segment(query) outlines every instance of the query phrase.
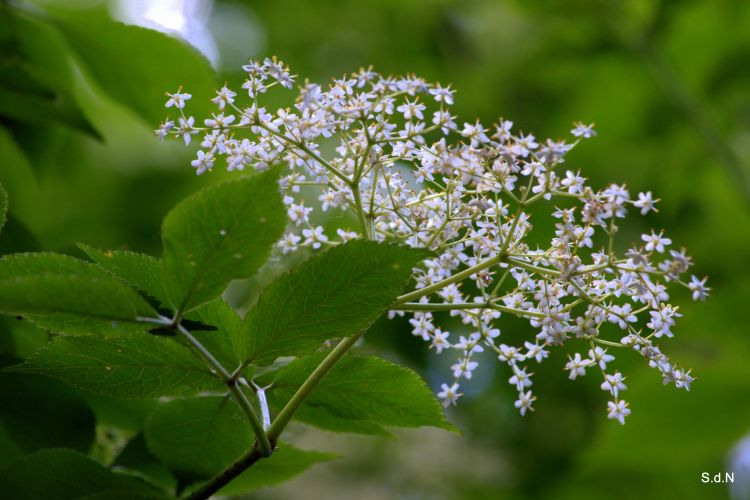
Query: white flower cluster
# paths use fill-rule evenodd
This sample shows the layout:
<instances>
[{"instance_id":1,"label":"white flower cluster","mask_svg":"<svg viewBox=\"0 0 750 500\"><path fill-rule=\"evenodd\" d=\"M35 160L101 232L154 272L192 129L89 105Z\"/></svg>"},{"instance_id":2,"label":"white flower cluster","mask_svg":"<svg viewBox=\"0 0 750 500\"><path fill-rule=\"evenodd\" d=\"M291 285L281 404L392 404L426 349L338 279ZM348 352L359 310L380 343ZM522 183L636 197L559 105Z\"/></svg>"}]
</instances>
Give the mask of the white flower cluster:
<instances>
[{"instance_id":1,"label":"white flower cluster","mask_svg":"<svg viewBox=\"0 0 750 500\"><path fill-rule=\"evenodd\" d=\"M456 355L451 385L443 384L439 396L447 407L460 397L460 380L470 379L478 364L474 355L490 348L511 370L510 384L518 390L516 405L522 415L534 408L530 364L543 362L551 348L575 339L587 354L575 353L565 366L571 380L585 375L588 369L601 371L601 388L609 394L608 417L623 423L630 410L621 395L627 389L621 372L611 369L614 347L635 351L660 373L664 381L688 390L694 377L671 362L656 342L671 335L679 312L668 302L667 286L674 283L687 287L696 301L707 296L706 278L684 278L692 260L659 231L646 234L623 255L617 255L614 241L621 221L632 208L644 215L657 209L650 191L633 198L625 186L613 184L596 191L579 172L563 168L565 156L580 140L596 136L592 125L574 123L573 142L537 139L534 135L514 132L512 122L502 119L488 128L478 122L458 124L449 110L455 90L412 75L399 78L381 76L369 69L335 80L327 87L305 81L293 107L269 112L258 99L273 86L292 87L294 79L286 66L274 58L245 65L247 105L236 103L237 94L224 86L212 100L218 111L199 128L184 108L191 95L178 90L165 104L178 110L177 123L168 119L155 134L180 138L188 145L193 134L201 134L201 148L192 164L200 176L223 157L229 170L263 169L280 162L289 167L280 183L292 225L277 245L284 254L306 246L316 249L360 237L433 249L436 255L413 272L417 289L399 298L391 316L409 313L413 332L438 353ZM315 192L318 210L353 214L357 229L328 232L310 220L314 207L303 198ZM503 313L525 318L539 333L516 346L505 343L498 324ZM532 235L531 214L547 209L554 221L554 235ZM441 317L455 316L466 326L452 333L437 325Z\"/></svg>"}]
</instances>

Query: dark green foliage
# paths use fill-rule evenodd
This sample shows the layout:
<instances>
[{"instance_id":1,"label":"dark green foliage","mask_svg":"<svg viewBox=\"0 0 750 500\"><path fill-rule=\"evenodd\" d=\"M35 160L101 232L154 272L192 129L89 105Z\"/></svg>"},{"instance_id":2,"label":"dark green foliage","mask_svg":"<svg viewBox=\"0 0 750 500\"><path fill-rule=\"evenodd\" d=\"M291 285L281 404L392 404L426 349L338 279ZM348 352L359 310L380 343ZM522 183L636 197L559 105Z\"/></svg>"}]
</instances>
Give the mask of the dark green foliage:
<instances>
[{"instance_id":1,"label":"dark green foliage","mask_svg":"<svg viewBox=\"0 0 750 500\"><path fill-rule=\"evenodd\" d=\"M445 419L442 409L435 399L432 392L416 372L373 356L357 356L352 355L342 359L318 386L317 390L310 396L298 415L298 420L327 430L368 434L388 434L382 426L409 427L432 426L455 430ZM293 394L323 359L325 352L313 356L297 359L274 373L262 377L261 383L272 382L268 395L270 403L280 406Z\"/></svg>"},{"instance_id":2,"label":"dark green foliage","mask_svg":"<svg viewBox=\"0 0 750 500\"><path fill-rule=\"evenodd\" d=\"M134 399L191 394L216 387L217 381L190 351L172 339L141 334L127 337L105 339L91 336L57 338L32 356L25 362L10 369L14 372L45 374L89 391L105 395Z\"/></svg>"}]
</instances>

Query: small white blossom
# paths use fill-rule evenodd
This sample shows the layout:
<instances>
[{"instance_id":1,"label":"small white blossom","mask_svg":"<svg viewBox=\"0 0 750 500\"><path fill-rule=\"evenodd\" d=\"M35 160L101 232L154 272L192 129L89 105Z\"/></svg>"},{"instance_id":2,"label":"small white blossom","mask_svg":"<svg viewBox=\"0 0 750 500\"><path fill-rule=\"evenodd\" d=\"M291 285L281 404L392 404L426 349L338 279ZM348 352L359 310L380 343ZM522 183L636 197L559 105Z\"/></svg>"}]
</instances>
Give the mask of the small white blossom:
<instances>
[{"instance_id":1,"label":"small white blossom","mask_svg":"<svg viewBox=\"0 0 750 500\"><path fill-rule=\"evenodd\" d=\"M532 395L531 390L526 392L519 392L519 399L515 401L514 405L520 412L523 417L528 409L533 411L532 405L534 400L536 400L536 397Z\"/></svg>"},{"instance_id":2,"label":"small white blossom","mask_svg":"<svg viewBox=\"0 0 750 500\"><path fill-rule=\"evenodd\" d=\"M672 240L653 230L619 256L621 228L629 214L653 212L658 201L649 190L633 198L624 184L592 185L583 169L562 167L569 152L583 139L596 136L593 125L575 122L570 143L514 131L512 122L501 117L493 124L459 121L451 112L455 90L413 75L387 78L368 68L334 80L330 85L304 81L296 98L273 110L263 105L262 97L274 87L292 88L295 78L285 64L274 57L246 63L245 98L224 85L210 101L217 107L212 115L199 117L206 127L195 127L195 118L182 113L191 96L180 89L165 104L176 116L167 118L155 132L160 139L171 137L188 144L199 131L202 138L192 165L200 175L225 159L228 170L265 170L281 164L279 186L291 225L276 246L285 255L305 248L319 251L360 238L433 250L435 254L413 269L413 299L388 312L388 317L407 316L413 333L438 354L457 356L452 367L453 385L443 384L439 397L447 407L460 398L458 379L470 379L484 358L475 354L491 350L511 371L509 381L520 393L515 405L522 415L532 408L531 377L523 363L548 361L552 348L583 344L589 357L576 353L564 364L570 380L595 367L605 373L601 388L612 395L607 416L623 423L630 410L618 399L625 386L621 372L606 373L616 348L633 352L659 373L663 381L688 391L695 377L678 366L656 344L672 337L679 309L670 303L671 287L685 286L696 301L705 299L710 291L705 278L685 277L693 262L683 249L672 249ZM505 316L515 316L536 330L530 340L500 333ZM329 231L331 241L314 219L358 225ZM537 221L553 230L549 237L536 229Z\"/></svg>"},{"instance_id":3,"label":"small white blossom","mask_svg":"<svg viewBox=\"0 0 750 500\"><path fill-rule=\"evenodd\" d=\"M623 383L624 379L621 373L618 371L613 374L604 374L605 381L601 385L601 389L609 392L616 398L618 397L620 392L627 389L626 385Z\"/></svg>"},{"instance_id":4,"label":"small white blossom","mask_svg":"<svg viewBox=\"0 0 750 500\"><path fill-rule=\"evenodd\" d=\"M705 300L708 296L711 289L705 286L707 280L707 276L700 280L695 276L693 275L689 284L688 283L688 287L692 293L692 298L694 301L701 300Z\"/></svg>"},{"instance_id":5,"label":"small white blossom","mask_svg":"<svg viewBox=\"0 0 750 500\"><path fill-rule=\"evenodd\" d=\"M165 102L165 107L169 108L173 106L179 109L184 109L186 102L192 98L192 94L182 92L181 89L173 94L167 93L166 95L170 98Z\"/></svg>"},{"instance_id":6,"label":"small white blossom","mask_svg":"<svg viewBox=\"0 0 750 500\"><path fill-rule=\"evenodd\" d=\"M654 200L651 191L644 193L638 193L638 200L633 203L633 205L641 209L640 211L641 215L646 215L650 211L656 211L655 204L658 200Z\"/></svg>"},{"instance_id":7,"label":"small white blossom","mask_svg":"<svg viewBox=\"0 0 750 500\"><path fill-rule=\"evenodd\" d=\"M631 412L626 402L622 400L608 402L608 418L610 419L617 420L619 423L624 425L625 419Z\"/></svg>"},{"instance_id":8,"label":"small white blossom","mask_svg":"<svg viewBox=\"0 0 750 500\"><path fill-rule=\"evenodd\" d=\"M301 238L293 233L286 233L279 242L278 245L284 254L296 251L298 249L298 245L301 240Z\"/></svg>"},{"instance_id":9,"label":"small white blossom","mask_svg":"<svg viewBox=\"0 0 750 500\"><path fill-rule=\"evenodd\" d=\"M459 384L455 383L450 386L444 383L441 386L441 392L437 393L437 397L441 400L444 407L447 407L451 405L455 405L458 398L464 394L458 393Z\"/></svg>"},{"instance_id":10,"label":"small white blossom","mask_svg":"<svg viewBox=\"0 0 750 500\"><path fill-rule=\"evenodd\" d=\"M569 370L569 379L574 380L579 376L585 376L585 369L593 364L593 361L590 359L581 357L580 353L575 353L573 357L568 356L568 361L565 366L565 370Z\"/></svg>"},{"instance_id":11,"label":"small white blossom","mask_svg":"<svg viewBox=\"0 0 750 500\"><path fill-rule=\"evenodd\" d=\"M328 238L323 234L323 227L319 226L311 229L303 229L302 234L305 239L303 242L303 245L308 246L312 246L313 249L317 249L321 247L322 244L327 242Z\"/></svg>"},{"instance_id":12,"label":"small white blossom","mask_svg":"<svg viewBox=\"0 0 750 500\"><path fill-rule=\"evenodd\" d=\"M573 129L571 130L571 134L576 137L581 137L587 139L596 136L596 132L593 130L594 124L585 125L584 123L580 122L576 122Z\"/></svg>"},{"instance_id":13,"label":"small white blossom","mask_svg":"<svg viewBox=\"0 0 750 500\"><path fill-rule=\"evenodd\" d=\"M671 239L663 237L662 232L658 235L652 232L650 235L643 234L641 237L645 243L646 241L645 250L649 252L656 251L660 253L664 252L666 246L670 245L672 243Z\"/></svg>"}]
</instances>

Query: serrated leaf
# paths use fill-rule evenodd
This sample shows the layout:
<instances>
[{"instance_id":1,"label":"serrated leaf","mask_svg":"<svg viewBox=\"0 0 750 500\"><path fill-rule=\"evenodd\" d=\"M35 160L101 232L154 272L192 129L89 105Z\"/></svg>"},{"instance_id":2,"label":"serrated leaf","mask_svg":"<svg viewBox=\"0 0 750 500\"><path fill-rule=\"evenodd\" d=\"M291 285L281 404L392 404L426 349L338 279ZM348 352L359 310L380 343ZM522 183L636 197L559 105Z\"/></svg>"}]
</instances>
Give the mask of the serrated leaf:
<instances>
[{"instance_id":1,"label":"serrated leaf","mask_svg":"<svg viewBox=\"0 0 750 500\"><path fill-rule=\"evenodd\" d=\"M162 230L164 245L164 278L168 294L177 310L188 311L219 296L233 279L249 277L265 262L273 245L282 234L286 221L286 215L277 186L278 169L274 169L249 178L243 178L213 185L200 191L177 205L165 218Z\"/></svg>"},{"instance_id":2,"label":"serrated leaf","mask_svg":"<svg viewBox=\"0 0 750 500\"><path fill-rule=\"evenodd\" d=\"M199 397L192 399L177 399L159 405L147 420L144 431L145 438L151 452L180 477L194 480L208 478L215 474L249 449L253 442L253 434L242 413L234 401L226 397Z\"/></svg>"},{"instance_id":3,"label":"serrated leaf","mask_svg":"<svg viewBox=\"0 0 750 500\"><path fill-rule=\"evenodd\" d=\"M268 287L245 318L241 329L233 340L238 356L259 365L269 364L279 357L307 354L320 347L322 342L328 339L351 336L364 331L391 305L409 279L414 266L429 255L429 251L366 241L354 241L333 248L311 258L290 273L279 278Z\"/></svg>"},{"instance_id":4,"label":"serrated leaf","mask_svg":"<svg viewBox=\"0 0 750 500\"><path fill-rule=\"evenodd\" d=\"M103 278L108 278L108 274L96 266L84 261L62 254L47 252L35 252L33 253L19 253L7 255L0 257L0 280L12 278L31 277L41 274L54 274L66 276L76 276L96 279Z\"/></svg>"},{"instance_id":5,"label":"serrated leaf","mask_svg":"<svg viewBox=\"0 0 750 500\"><path fill-rule=\"evenodd\" d=\"M201 323L215 327L214 331L203 331L197 330L191 332L224 366L232 368L239 365L240 361L235 354L231 341L231 337L236 334L241 325L241 317L221 298L217 298L197 308L189 317L196 317Z\"/></svg>"},{"instance_id":6,"label":"serrated leaf","mask_svg":"<svg viewBox=\"0 0 750 500\"><path fill-rule=\"evenodd\" d=\"M416 372L377 357L349 355L341 359L319 384L295 417L301 421L327 430L368 434L387 433L381 426L406 427L434 426L450 430L456 430L445 418L443 411L431 390ZM328 353L319 353L312 356L295 360L275 372L272 388L267 393L269 403L275 407L280 407L291 397ZM267 384L272 375L270 373L260 378L259 383Z\"/></svg>"},{"instance_id":7,"label":"serrated leaf","mask_svg":"<svg viewBox=\"0 0 750 500\"><path fill-rule=\"evenodd\" d=\"M215 74L207 60L195 49L185 42L156 31L113 21L103 9L72 9L63 13L62 9L55 12L59 27L68 42L104 91L116 100L133 110L150 124L156 124L165 117L168 111L164 106L166 101L165 92L175 92L181 85L196 96L188 104L187 113L206 117L210 111L209 98L217 87Z\"/></svg>"},{"instance_id":8,"label":"serrated leaf","mask_svg":"<svg viewBox=\"0 0 750 500\"><path fill-rule=\"evenodd\" d=\"M120 250L109 250L103 251L84 244L77 245L99 266L130 285L146 293L164 304L168 303L162 280L162 265L159 259L148 255L135 252Z\"/></svg>"},{"instance_id":9,"label":"serrated leaf","mask_svg":"<svg viewBox=\"0 0 750 500\"><path fill-rule=\"evenodd\" d=\"M12 372L37 373L49 376L98 394L129 399L140 399L191 394L222 386L186 347L170 339L141 334L128 337L101 338L97 337L58 337L21 364L7 369Z\"/></svg>"},{"instance_id":10,"label":"serrated leaf","mask_svg":"<svg viewBox=\"0 0 750 500\"><path fill-rule=\"evenodd\" d=\"M95 279L76 276L65 276L49 274L35 276L5 279L0 280L0 312L7 314L22 315L50 315L61 314L108 321L125 321L134 322L137 317L153 316L157 313L136 292L119 281L109 277ZM70 317L68 319L76 322L78 318Z\"/></svg>"},{"instance_id":11,"label":"serrated leaf","mask_svg":"<svg viewBox=\"0 0 750 500\"><path fill-rule=\"evenodd\" d=\"M118 475L91 459L80 453L64 449L45 449L22 457L0 469L0 481L3 497L10 499L27 499L42 500L46 499L65 500L79 499L106 492L118 492L131 495L132 498L165 498L156 491L134 479Z\"/></svg>"},{"instance_id":12,"label":"serrated leaf","mask_svg":"<svg viewBox=\"0 0 750 500\"><path fill-rule=\"evenodd\" d=\"M136 321L137 316L153 316L156 312L136 292L95 265L65 255L50 253L23 253L0 257L0 311L10 314L24 315L37 325L59 333L74 334L100 334L145 332L150 326Z\"/></svg>"}]
</instances>

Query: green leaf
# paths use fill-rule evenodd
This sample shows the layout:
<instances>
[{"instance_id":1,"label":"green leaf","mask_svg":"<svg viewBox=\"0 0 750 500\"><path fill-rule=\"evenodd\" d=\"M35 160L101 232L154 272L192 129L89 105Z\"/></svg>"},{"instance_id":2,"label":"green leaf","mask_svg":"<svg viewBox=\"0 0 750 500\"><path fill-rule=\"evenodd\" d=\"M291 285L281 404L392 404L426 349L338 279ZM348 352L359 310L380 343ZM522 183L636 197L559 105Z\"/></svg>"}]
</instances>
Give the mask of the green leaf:
<instances>
[{"instance_id":1,"label":"green leaf","mask_svg":"<svg viewBox=\"0 0 750 500\"><path fill-rule=\"evenodd\" d=\"M84 244L77 245L95 262L102 268L119 278L128 284L146 293L164 304L168 303L162 280L162 265L159 259L145 254L121 250L112 250L102 251Z\"/></svg>"},{"instance_id":2,"label":"green leaf","mask_svg":"<svg viewBox=\"0 0 750 500\"><path fill-rule=\"evenodd\" d=\"M339 361L311 394L295 418L304 422L327 430L368 434L388 434L381 426L408 427L430 426L456 430L445 418L443 410L430 389L416 372L374 356L346 356ZM266 393L272 407L280 407L291 397L328 353L319 353L312 356L295 360L275 372L272 388ZM273 374L268 373L258 381L262 384L267 384Z\"/></svg>"},{"instance_id":3,"label":"green leaf","mask_svg":"<svg viewBox=\"0 0 750 500\"><path fill-rule=\"evenodd\" d=\"M68 42L104 91L142 117L150 124L156 124L167 115L164 105L166 101L165 92L174 92L182 85L195 96L188 104L186 113L206 117L211 109L209 100L217 86L214 72L207 60L194 48L182 41L159 32L114 21L106 13L105 9L97 10L72 9L66 12L59 11L55 13L61 30Z\"/></svg>"},{"instance_id":4,"label":"green leaf","mask_svg":"<svg viewBox=\"0 0 750 500\"><path fill-rule=\"evenodd\" d=\"M18 253L0 257L0 280L14 278L31 277L41 274L51 274L66 276L77 276L95 279L108 278L108 274L96 266L81 260L62 254L47 252L35 252L33 253Z\"/></svg>"},{"instance_id":5,"label":"green leaf","mask_svg":"<svg viewBox=\"0 0 750 500\"><path fill-rule=\"evenodd\" d=\"M288 480L300 474L314 464L339 458L337 454L314 451L302 450L285 443L281 443L270 458L260 460L219 491L218 495L238 495L261 488L275 485Z\"/></svg>"},{"instance_id":6,"label":"green leaf","mask_svg":"<svg viewBox=\"0 0 750 500\"><path fill-rule=\"evenodd\" d=\"M24 315L36 324L59 333L74 334L84 334L129 333L146 331L150 326L134 320L139 316L153 316L156 312L136 292L95 265L65 255L50 253L22 253L0 257L0 311L9 314Z\"/></svg>"},{"instance_id":7,"label":"green leaf","mask_svg":"<svg viewBox=\"0 0 750 500\"><path fill-rule=\"evenodd\" d=\"M265 262L273 245L282 234L286 221L286 216L277 185L278 169L272 170L255 176L217 184L204 189L180 203L165 218L163 226L165 280L170 298L178 310L189 310L219 296L233 279L249 277Z\"/></svg>"},{"instance_id":8,"label":"green leaf","mask_svg":"<svg viewBox=\"0 0 750 500\"><path fill-rule=\"evenodd\" d=\"M48 274L31 277L24 277L0 280L0 312L8 314L23 315L41 315L64 314L110 321L135 321L136 317L155 316L155 311L135 291L113 278L96 279L74 276L64 276Z\"/></svg>"},{"instance_id":9,"label":"green leaf","mask_svg":"<svg viewBox=\"0 0 750 500\"><path fill-rule=\"evenodd\" d=\"M87 452L94 440L95 417L85 401L77 392L64 384L38 375L0 372L0 422L15 445L28 452L51 447L65 447ZM2 365L6 365L19 361L14 358L2 358Z\"/></svg>"},{"instance_id":10,"label":"green leaf","mask_svg":"<svg viewBox=\"0 0 750 500\"><path fill-rule=\"evenodd\" d=\"M43 374L95 393L129 399L140 399L191 394L221 386L218 382L188 349L171 339L145 335L136 335L129 337L100 338L96 337L58 337L21 364L7 369L6 371Z\"/></svg>"},{"instance_id":11,"label":"green leaf","mask_svg":"<svg viewBox=\"0 0 750 500\"><path fill-rule=\"evenodd\" d=\"M86 498L92 495L108 492L120 492L125 499L127 493L133 498L165 498L159 493L136 480L118 475L91 459L78 452L64 449L46 449L22 457L0 469L0 482L4 498L13 499L46 500L44 499L67 500ZM102 495L97 498L106 498Z\"/></svg>"},{"instance_id":12,"label":"green leaf","mask_svg":"<svg viewBox=\"0 0 750 500\"><path fill-rule=\"evenodd\" d=\"M158 460L148 448L143 433L136 434L136 436L129 440L127 444L117 456L112 465L117 467L119 472L124 472L137 477L166 491L175 491L177 484L177 480L163 463Z\"/></svg>"},{"instance_id":13,"label":"green leaf","mask_svg":"<svg viewBox=\"0 0 750 500\"><path fill-rule=\"evenodd\" d=\"M241 320L237 313L222 298L218 298L198 307L188 318L196 317L202 323L216 327L216 331L202 331L198 330L191 332L224 366L232 368L239 365L240 361L235 354L231 341L232 336L236 334L241 325Z\"/></svg>"},{"instance_id":14,"label":"green leaf","mask_svg":"<svg viewBox=\"0 0 750 500\"><path fill-rule=\"evenodd\" d=\"M0 113L26 123L45 125L55 121L100 139L101 137L81 110L75 98L74 70L69 48L64 39L51 23L38 19L16 9L3 9L0 13L0 21L7 30L4 46L0 48L3 57L0 57Z\"/></svg>"},{"instance_id":15,"label":"green leaf","mask_svg":"<svg viewBox=\"0 0 750 500\"><path fill-rule=\"evenodd\" d=\"M254 437L242 413L232 400L225 397L201 397L192 399L174 400L160 405L148 419L145 429L146 440L151 452L185 481L212 477L252 448ZM279 483L300 473L315 463L336 458L333 454L299 450L283 442L270 458L261 460L221 490L220 494L237 494L254 489Z\"/></svg>"},{"instance_id":16,"label":"green leaf","mask_svg":"<svg viewBox=\"0 0 750 500\"><path fill-rule=\"evenodd\" d=\"M0 183L0 233L1 233L6 221L6 217L8 206L8 201L7 194L3 187Z\"/></svg>"},{"instance_id":17,"label":"green leaf","mask_svg":"<svg viewBox=\"0 0 750 500\"><path fill-rule=\"evenodd\" d=\"M253 434L237 404L226 397L200 397L192 399L179 399L167 402L158 406L148 419L144 431L146 441L151 452L180 477L196 480L211 477L252 447Z\"/></svg>"},{"instance_id":18,"label":"green leaf","mask_svg":"<svg viewBox=\"0 0 750 500\"><path fill-rule=\"evenodd\" d=\"M306 261L295 270L273 282L265 291L245 318L241 330L233 340L238 356L260 365L272 363L277 357L307 354L320 347L322 342L328 339L351 336L366 330L393 302L409 279L414 266L430 255L429 251L366 241L354 241L333 248Z\"/></svg>"}]
</instances>

